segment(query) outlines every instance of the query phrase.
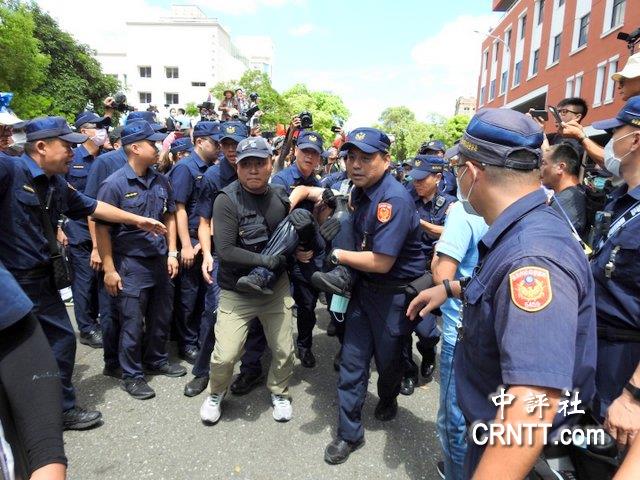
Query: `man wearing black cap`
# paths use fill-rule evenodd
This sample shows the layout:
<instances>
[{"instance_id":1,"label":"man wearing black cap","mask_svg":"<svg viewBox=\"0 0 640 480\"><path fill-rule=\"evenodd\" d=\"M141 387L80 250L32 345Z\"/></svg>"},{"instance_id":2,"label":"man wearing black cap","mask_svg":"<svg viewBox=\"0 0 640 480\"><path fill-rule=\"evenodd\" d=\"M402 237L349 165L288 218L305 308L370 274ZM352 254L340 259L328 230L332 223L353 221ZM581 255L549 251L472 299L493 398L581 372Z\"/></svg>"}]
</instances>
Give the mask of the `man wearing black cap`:
<instances>
[{"instance_id":1,"label":"man wearing black cap","mask_svg":"<svg viewBox=\"0 0 640 480\"><path fill-rule=\"evenodd\" d=\"M67 174L73 155L71 145L84 143L88 136L72 133L63 117L44 117L30 121L25 127L27 138L24 155L15 159L0 156L0 221L5 227L0 239L0 259L14 276L34 305L34 314L40 322L58 363L63 390L63 420L65 429L85 429L98 425L101 420L101 412L85 410L75 404L75 391L71 381L75 360L76 343L73 329L58 291L66 280L63 270L64 265L56 247L54 228L61 213L75 220L90 216L107 221L130 224L157 234L164 234L167 228L156 220L129 213L92 199L77 191L66 182L62 175Z\"/></svg>"},{"instance_id":2,"label":"man wearing black cap","mask_svg":"<svg viewBox=\"0 0 640 480\"><path fill-rule=\"evenodd\" d=\"M450 297L464 298L464 309L455 356L455 370L457 398L470 430L464 470L465 478L525 478L538 460L545 442L555 440L560 428L572 423L572 417L558 414L561 400L589 404L594 393L596 332L595 321L594 286L587 259L580 244L572 235L564 219L548 205L546 193L540 188L539 171L543 134L534 120L514 110L486 108L472 118L459 144L458 189L461 201L468 212L481 215L490 227L479 243L479 261L472 278L458 281L443 280L442 284L423 291L410 303L407 314L411 319L427 314ZM527 437L516 445L506 437L491 442L484 436L490 423L508 431L523 430L525 424L547 425L551 428L534 426ZM543 407L533 410L529 407L532 398L542 399Z\"/></svg>"},{"instance_id":3,"label":"man wearing black cap","mask_svg":"<svg viewBox=\"0 0 640 480\"><path fill-rule=\"evenodd\" d=\"M176 377L186 375L186 368L168 361L167 344L173 294L170 278L174 278L178 272L175 214L175 203L168 179L151 168L158 161L158 151L155 143L163 140L166 135L155 132L147 121L129 123L123 130L121 141L129 162L105 180L98 194L98 199L135 214L143 213L166 224L167 236L151 235L143 230L119 224L101 222L96 224L96 234L99 252L103 261L105 289L114 299L121 325L119 360L123 379L122 388L134 398L144 400L155 396L154 390L147 384L144 374Z\"/></svg>"}]
</instances>

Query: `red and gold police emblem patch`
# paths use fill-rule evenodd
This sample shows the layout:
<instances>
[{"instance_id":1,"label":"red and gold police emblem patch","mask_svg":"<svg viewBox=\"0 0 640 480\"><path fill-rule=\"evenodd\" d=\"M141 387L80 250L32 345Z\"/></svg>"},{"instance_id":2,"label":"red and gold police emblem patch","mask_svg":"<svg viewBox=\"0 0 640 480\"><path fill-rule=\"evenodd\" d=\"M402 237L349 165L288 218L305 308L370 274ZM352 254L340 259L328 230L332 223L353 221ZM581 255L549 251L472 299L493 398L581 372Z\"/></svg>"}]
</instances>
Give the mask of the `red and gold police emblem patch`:
<instances>
[{"instance_id":1,"label":"red and gold police emblem patch","mask_svg":"<svg viewBox=\"0 0 640 480\"><path fill-rule=\"evenodd\" d=\"M519 308L528 312L536 312L545 308L552 301L552 292L549 270L540 267L528 266L517 270L509 274L511 297L513 303Z\"/></svg>"},{"instance_id":2,"label":"red and gold police emblem patch","mask_svg":"<svg viewBox=\"0 0 640 480\"><path fill-rule=\"evenodd\" d=\"M391 219L392 213L392 205L389 203L379 203L377 206L377 219L382 223L386 223Z\"/></svg>"}]
</instances>

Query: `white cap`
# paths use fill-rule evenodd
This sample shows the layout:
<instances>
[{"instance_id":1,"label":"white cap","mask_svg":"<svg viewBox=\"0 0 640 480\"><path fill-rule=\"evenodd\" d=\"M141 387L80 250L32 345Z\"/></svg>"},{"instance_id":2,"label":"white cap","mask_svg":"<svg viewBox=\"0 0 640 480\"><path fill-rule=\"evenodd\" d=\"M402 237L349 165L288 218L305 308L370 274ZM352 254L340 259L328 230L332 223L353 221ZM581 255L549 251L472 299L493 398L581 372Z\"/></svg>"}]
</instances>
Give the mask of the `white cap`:
<instances>
[{"instance_id":1,"label":"white cap","mask_svg":"<svg viewBox=\"0 0 640 480\"><path fill-rule=\"evenodd\" d=\"M611 78L615 81L618 81L622 78L628 79L632 79L640 76L640 52L639 52L631 56L630 56L624 68L619 72L614 73Z\"/></svg>"},{"instance_id":2,"label":"white cap","mask_svg":"<svg viewBox=\"0 0 640 480\"><path fill-rule=\"evenodd\" d=\"M17 117L9 107L9 103L10 104L13 97L13 93L9 92L0 92L0 125L15 125L23 121Z\"/></svg>"}]
</instances>

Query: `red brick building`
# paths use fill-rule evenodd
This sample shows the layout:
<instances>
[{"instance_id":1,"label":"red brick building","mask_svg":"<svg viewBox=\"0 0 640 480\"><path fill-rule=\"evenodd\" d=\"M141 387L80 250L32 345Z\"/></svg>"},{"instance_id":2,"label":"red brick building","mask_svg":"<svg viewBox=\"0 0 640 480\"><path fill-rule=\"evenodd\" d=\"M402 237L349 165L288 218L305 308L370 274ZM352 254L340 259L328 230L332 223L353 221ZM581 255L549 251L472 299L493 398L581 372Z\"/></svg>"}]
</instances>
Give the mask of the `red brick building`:
<instances>
[{"instance_id":1,"label":"red brick building","mask_svg":"<svg viewBox=\"0 0 640 480\"><path fill-rule=\"evenodd\" d=\"M619 32L631 32L640 27L640 0L493 0L493 11L505 11L504 16L483 42L481 69L478 85L478 108L506 106L524 112L531 108L543 109L566 97L577 96L584 98L589 108L584 124L588 126L595 121L614 116L623 104L616 96L615 83L610 79L613 73L622 69L630 55L626 42L616 38ZM587 133L596 133L588 127Z\"/></svg>"}]
</instances>

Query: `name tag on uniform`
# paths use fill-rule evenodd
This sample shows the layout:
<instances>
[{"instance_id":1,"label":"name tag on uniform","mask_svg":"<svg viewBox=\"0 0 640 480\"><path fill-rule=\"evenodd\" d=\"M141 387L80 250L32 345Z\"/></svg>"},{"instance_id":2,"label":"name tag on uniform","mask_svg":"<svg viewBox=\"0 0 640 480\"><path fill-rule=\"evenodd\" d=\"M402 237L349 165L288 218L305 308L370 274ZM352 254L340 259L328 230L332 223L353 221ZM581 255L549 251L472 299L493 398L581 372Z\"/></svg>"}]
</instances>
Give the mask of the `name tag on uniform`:
<instances>
[{"instance_id":1,"label":"name tag on uniform","mask_svg":"<svg viewBox=\"0 0 640 480\"><path fill-rule=\"evenodd\" d=\"M80 164L75 164L77 165L73 165L72 168L77 169L84 169L85 167L84 165Z\"/></svg>"},{"instance_id":2,"label":"name tag on uniform","mask_svg":"<svg viewBox=\"0 0 640 480\"><path fill-rule=\"evenodd\" d=\"M138 192L128 192L130 193L126 193L124 196L125 199L136 198L134 197L138 196Z\"/></svg>"}]
</instances>

